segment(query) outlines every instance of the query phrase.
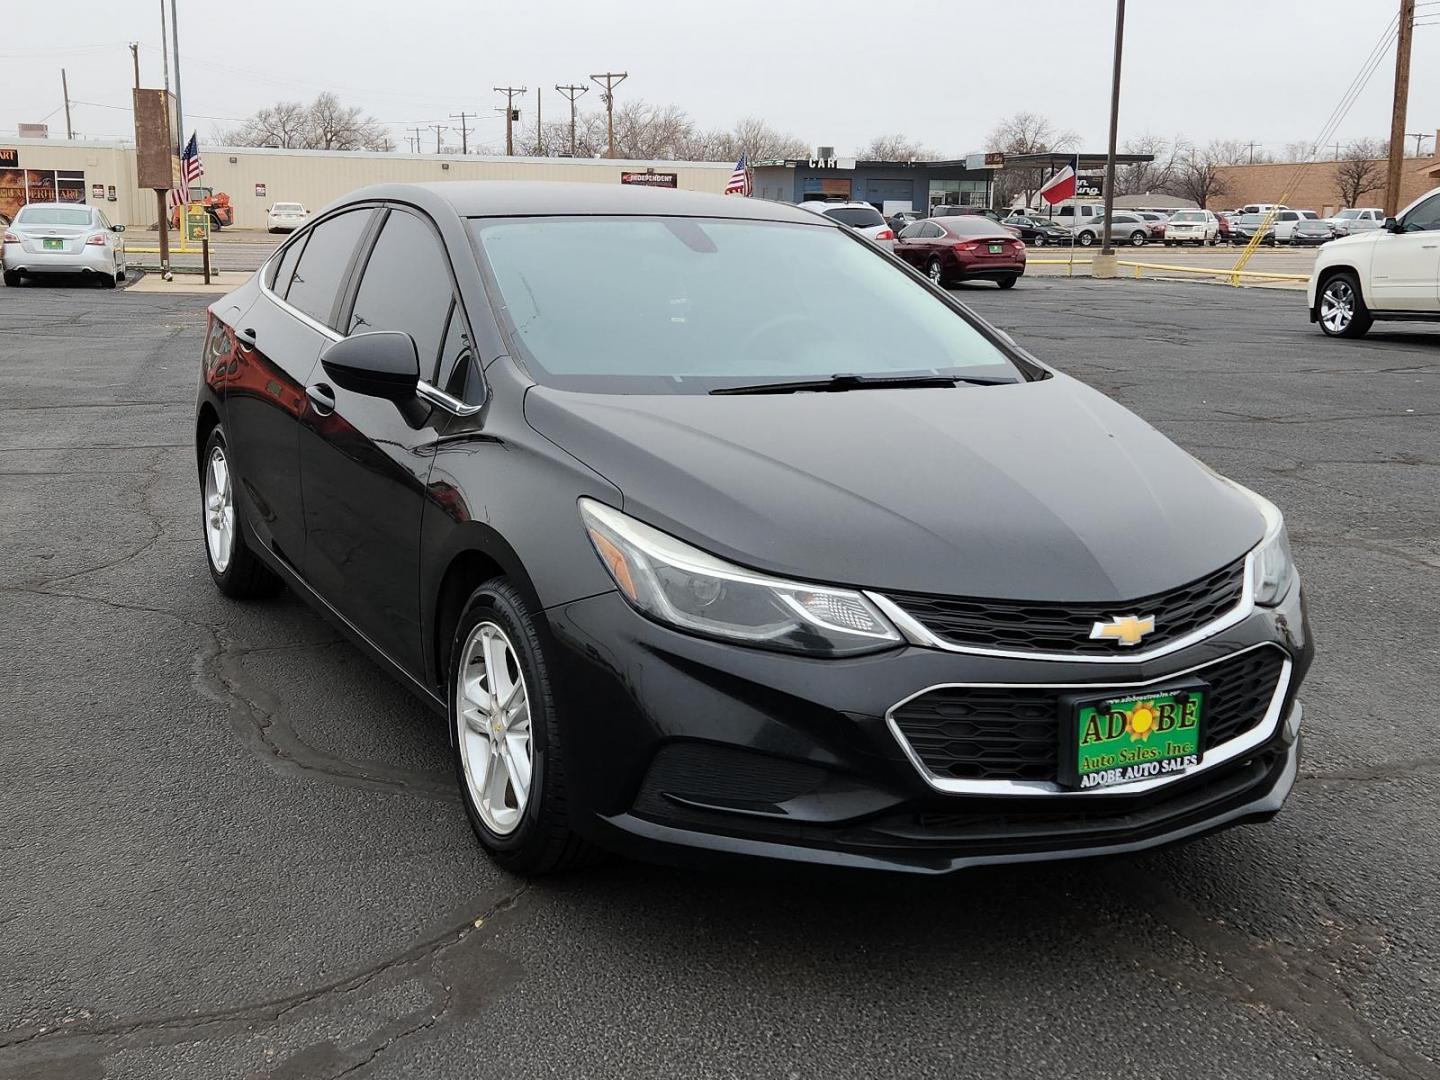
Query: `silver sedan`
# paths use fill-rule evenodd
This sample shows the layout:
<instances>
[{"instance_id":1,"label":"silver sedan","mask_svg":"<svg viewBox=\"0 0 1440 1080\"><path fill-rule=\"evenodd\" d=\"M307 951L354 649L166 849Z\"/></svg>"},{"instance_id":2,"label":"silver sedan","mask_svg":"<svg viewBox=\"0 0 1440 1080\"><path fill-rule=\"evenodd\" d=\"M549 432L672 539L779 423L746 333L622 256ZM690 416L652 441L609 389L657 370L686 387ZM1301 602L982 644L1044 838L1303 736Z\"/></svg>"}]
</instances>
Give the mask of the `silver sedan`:
<instances>
[{"instance_id":1,"label":"silver sedan","mask_svg":"<svg viewBox=\"0 0 1440 1080\"><path fill-rule=\"evenodd\" d=\"M112 225L100 209L81 204L33 203L21 207L12 223L5 228L0 253L0 266L6 286L19 285L22 276L36 276L51 273L81 274L99 279L104 286L113 288L126 277L126 260L121 225Z\"/></svg>"}]
</instances>

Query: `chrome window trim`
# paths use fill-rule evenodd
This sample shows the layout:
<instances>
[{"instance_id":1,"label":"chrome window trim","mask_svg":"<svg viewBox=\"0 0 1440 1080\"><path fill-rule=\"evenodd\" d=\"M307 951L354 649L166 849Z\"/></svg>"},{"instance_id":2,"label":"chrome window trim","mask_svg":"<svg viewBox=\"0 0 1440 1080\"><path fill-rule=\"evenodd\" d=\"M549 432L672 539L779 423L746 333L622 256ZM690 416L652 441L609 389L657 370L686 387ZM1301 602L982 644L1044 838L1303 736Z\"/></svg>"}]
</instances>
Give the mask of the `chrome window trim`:
<instances>
[{"instance_id":1,"label":"chrome window trim","mask_svg":"<svg viewBox=\"0 0 1440 1080\"><path fill-rule=\"evenodd\" d=\"M423 380L417 383L417 395L459 416L470 416L479 413L484 405L469 404L455 397Z\"/></svg>"},{"instance_id":2,"label":"chrome window trim","mask_svg":"<svg viewBox=\"0 0 1440 1080\"><path fill-rule=\"evenodd\" d=\"M278 251L257 271L260 291L283 310L335 342L343 340L343 336L282 299L272 291L266 283L264 272L272 259L279 255ZM480 412L484 405L471 405L454 397L421 379L417 384L417 396L422 398L458 416L471 416Z\"/></svg>"},{"instance_id":3,"label":"chrome window trim","mask_svg":"<svg viewBox=\"0 0 1440 1080\"><path fill-rule=\"evenodd\" d=\"M951 794L1061 798L1085 798L1103 794L1132 795L1197 775L1242 755L1267 742L1278 730L1284 701L1290 685L1293 663L1291 656L1276 643L1262 642L1217 659L1147 680L1119 683L1020 683L950 682L931 685L896 702L885 713L886 724L909 760L931 788L942 793ZM936 690L956 688L995 689L1034 689L1120 691L1165 683L1233 659L1258 649L1275 649L1284 655L1283 666L1267 711L1256 726L1207 751L1198 766L1182 773L1086 790L1070 790L1050 781L986 780L945 778L932 773L913 749L894 718L895 711L910 701Z\"/></svg>"},{"instance_id":4,"label":"chrome window trim","mask_svg":"<svg viewBox=\"0 0 1440 1080\"><path fill-rule=\"evenodd\" d=\"M1111 655L1104 655L997 649L948 642L931 631L918 620L881 593L869 589L863 592L894 624L911 644L956 653L1016 659L1105 664L1131 664L1159 658L1189 647L1242 622L1256 610L1254 595L1254 561L1256 553L1253 549L1245 558L1241 598L1234 607L1215 620L1179 638L1148 650L1128 650ZM1117 602L1115 614L1141 613L1124 611L1130 604Z\"/></svg>"}]
</instances>

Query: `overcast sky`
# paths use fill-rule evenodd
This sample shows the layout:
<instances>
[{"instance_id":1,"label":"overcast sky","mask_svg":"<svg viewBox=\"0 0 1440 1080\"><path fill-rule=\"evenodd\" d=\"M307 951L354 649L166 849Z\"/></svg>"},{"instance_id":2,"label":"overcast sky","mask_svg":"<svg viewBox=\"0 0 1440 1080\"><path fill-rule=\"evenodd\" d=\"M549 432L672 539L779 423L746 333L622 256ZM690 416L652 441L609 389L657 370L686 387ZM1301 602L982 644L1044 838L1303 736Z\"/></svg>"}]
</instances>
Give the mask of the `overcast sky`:
<instances>
[{"instance_id":1,"label":"overcast sky","mask_svg":"<svg viewBox=\"0 0 1440 1080\"><path fill-rule=\"evenodd\" d=\"M479 112L477 141L504 144L494 85L528 86L523 123L533 124L534 87L544 87L546 119L559 117L566 103L552 88L605 70L630 72L619 97L680 105L707 129L749 114L845 155L875 135L898 132L953 155L985 148L986 135L1003 115L1030 109L1081 135L1084 150L1103 150L1107 127L1113 12L1111 1L1022 0L1008 5L934 0L880 4L836 0L824 5L782 0L511 0L405 0L378 5L322 0L245 0L239 3L183 1L179 15L186 124L212 143L214 130L279 99L308 99L327 88L393 126L399 146L403 127L450 121L449 113ZM1129 0L1120 136L1147 133L1255 140L1278 154L1287 142L1313 140L1399 6L1392 0ZM141 41L142 83L161 86L160 0L107 0L60 12L54 5L7 3L0 24L0 139L22 122L48 122L54 135L64 135L60 67L69 69L74 130L86 136L130 136L131 39ZM1422 0L1416 33L1407 130L1433 133L1440 124L1440 0ZM1394 47L1335 135L1341 141L1388 133ZM582 102L598 107L598 90Z\"/></svg>"}]
</instances>

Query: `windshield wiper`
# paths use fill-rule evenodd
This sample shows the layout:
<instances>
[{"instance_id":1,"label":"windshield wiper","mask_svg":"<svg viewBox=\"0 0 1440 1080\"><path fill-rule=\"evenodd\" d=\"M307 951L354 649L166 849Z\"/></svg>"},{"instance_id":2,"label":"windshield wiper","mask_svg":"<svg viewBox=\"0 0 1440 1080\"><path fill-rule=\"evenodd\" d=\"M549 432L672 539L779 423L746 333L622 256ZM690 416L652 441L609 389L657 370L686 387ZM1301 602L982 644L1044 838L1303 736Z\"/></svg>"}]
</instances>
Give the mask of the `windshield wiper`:
<instances>
[{"instance_id":1,"label":"windshield wiper","mask_svg":"<svg viewBox=\"0 0 1440 1080\"><path fill-rule=\"evenodd\" d=\"M857 390L903 388L949 388L961 384L988 386L1010 384L1019 381L1011 378L923 375L871 376L841 373L825 379L785 381L717 388L710 391L711 395L779 394L801 392L841 392Z\"/></svg>"}]
</instances>

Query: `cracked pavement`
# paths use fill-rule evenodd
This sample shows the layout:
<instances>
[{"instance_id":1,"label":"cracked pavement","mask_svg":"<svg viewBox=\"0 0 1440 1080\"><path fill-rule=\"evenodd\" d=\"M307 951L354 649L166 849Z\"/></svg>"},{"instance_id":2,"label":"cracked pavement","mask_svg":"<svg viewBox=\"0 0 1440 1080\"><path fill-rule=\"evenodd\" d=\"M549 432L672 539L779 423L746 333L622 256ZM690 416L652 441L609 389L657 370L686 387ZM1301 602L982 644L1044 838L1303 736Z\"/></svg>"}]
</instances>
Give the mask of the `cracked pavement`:
<instances>
[{"instance_id":1,"label":"cracked pavement","mask_svg":"<svg viewBox=\"0 0 1440 1080\"><path fill-rule=\"evenodd\" d=\"M620 862L529 886L492 868L478 851L456 798L444 728L292 596L241 606L216 594L203 567L191 429L204 299L35 286L0 290L0 988L0 1076L11 1078L752 1077L1024 1076L1440 1078L1440 787L1440 737L1432 705L1440 689L1440 331L1385 323L1361 343L1323 339L1294 294L1184 284L1033 280L1006 294L982 285L956 292L1038 354L1118 398L1207 462L1273 498L1286 511L1321 650L1304 689L1306 753L1298 789L1277 820L1142 857L980 871L938 882L772 870L708 875Z\"/></svg>"}]
</instances>

